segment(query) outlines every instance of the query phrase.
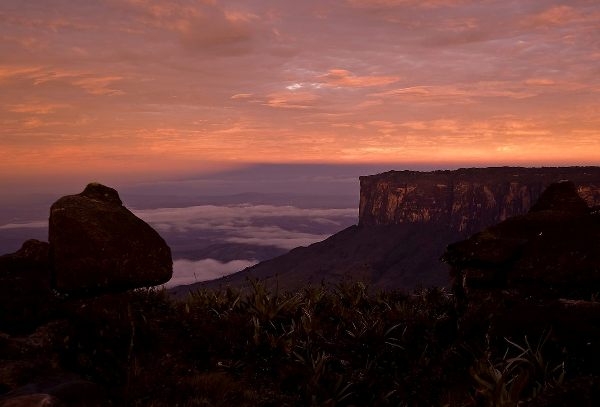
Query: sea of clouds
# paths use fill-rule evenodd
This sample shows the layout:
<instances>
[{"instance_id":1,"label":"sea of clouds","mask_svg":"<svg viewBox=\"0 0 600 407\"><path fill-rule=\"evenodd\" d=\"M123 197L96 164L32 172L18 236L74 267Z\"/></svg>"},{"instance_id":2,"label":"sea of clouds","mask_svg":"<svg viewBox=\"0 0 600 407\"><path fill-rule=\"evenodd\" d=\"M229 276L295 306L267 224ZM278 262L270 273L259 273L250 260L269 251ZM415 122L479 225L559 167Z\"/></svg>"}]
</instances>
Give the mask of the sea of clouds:
<instances>
[{"instance_id":1,"label":"sea of clouds","mask_svg":"<svg viewBox=\"0 0 600 407\"><path fill-rule=\"evenodd\" d=\"M349 224L355 223L359 211L353 208L339 209L299 208L291 206L256 205L245 204L228 206L205 205L180 208L163 208L134 211L135 214L153 226L160 232L177 232L184 233L204 231L212 235L219 234L221 240L233 243L242 243L280 247L288 250L300 246L304 246L326 238L334 231Z\"/></svg>"},{"instance_id":2,"label":"sea of clouds","mask_svg":"<svg viewBox=\"0 0 600 407\"><path fill-rule=\"evenodd\" d=\"M238 245L271 246L287 250L302 246L306 246L325 239L334 233L357 222L358 211L354 208L331 209L327 208L299 208L292 206L260 205L242 204L225 206L205 205L177 208L165 208L133 210L135 214L150 224L166 237L172 237L173 241L192 240L200 236L207 237L211 243ZM174 259L174 277L167 285L168 287L215 279L237 272L258 262L256 258L247 258L224 262L210 258L197 260L183 259Z\"/></svg>"},{"instance_id":3,"label":"sea of clouds","mask_svg":"<svg viewBox=\"0 0 600 407\"><path fill-rule=\"evenodd\" d=\"M289 205L247 204L236 205L202 205L174 208L132 209L133 213L151 225L163 236L174 252L174 275L167 287L215 279L237 272L258 262L257 258L244 258L222 261L212 258L184 258L175 255L184 243L188 252L194 250L194 243L200 249L212 244L231 245L232 249L239 245L273 247L285 251L301 246L306 246L325 239L333 234L357 222L358 212L357 208L300 208ZM46 240L48 224L47 220L24 220L0 225L0 238L10 238L15 241L6 242L14 252L25 236Z\"/></svg>"}]
</instances>

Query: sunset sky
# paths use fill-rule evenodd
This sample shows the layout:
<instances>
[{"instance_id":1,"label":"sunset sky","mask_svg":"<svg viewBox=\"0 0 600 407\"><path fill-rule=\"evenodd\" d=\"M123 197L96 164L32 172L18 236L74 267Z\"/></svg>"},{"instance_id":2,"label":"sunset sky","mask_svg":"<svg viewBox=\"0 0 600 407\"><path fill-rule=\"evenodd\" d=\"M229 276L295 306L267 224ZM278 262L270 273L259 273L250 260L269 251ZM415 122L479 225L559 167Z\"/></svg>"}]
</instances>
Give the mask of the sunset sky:
<instances>
[{"instance_id":1,"label":"sunset sky","mask_svg":"<svg viewBox=\"0 0 600 407\"><path fill-rule=\"evenodd\" d=\"M0 7L0 183L23 179L55 179L72 175L162 176L215 170L248 163L395 163L434 163L439 166L515 164L524 165L600 164L600 3L596 0L549 1L503 0L101 0L2 0Z\"/></svg>"}]
</instances>

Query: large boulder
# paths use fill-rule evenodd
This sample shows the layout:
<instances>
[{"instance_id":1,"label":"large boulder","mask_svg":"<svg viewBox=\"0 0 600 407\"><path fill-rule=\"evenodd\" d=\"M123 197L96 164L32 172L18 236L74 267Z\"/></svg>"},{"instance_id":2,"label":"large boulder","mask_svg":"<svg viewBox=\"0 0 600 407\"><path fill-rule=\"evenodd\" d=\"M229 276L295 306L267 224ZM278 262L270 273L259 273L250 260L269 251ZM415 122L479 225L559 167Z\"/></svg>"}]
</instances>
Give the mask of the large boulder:
<instances>
[{"instance_id":1,"label":"large boulder","mask_svg":"<svg viewBox=\"0 0 600 407\"><path fill-rule=\"evenodd\" d=\"M68 294L118 291L161 284L166 282L172 277L172 260L170 248L155 230L124 207L116 190L97 183L91 183L79 194L62 197L51 206L49 224L50 257L53 270L53 285L59 292Z\"/></svg>"},{"instance_id":2,"label":"large boulder","mask_svg":"<svg viewBox=\"0 0 600 407\"><path fill-rule=\"evenodd\" d=\"M25 331L35 326L50 313L55 299L52 291L50 282L49 247L48 243L35 240L27 240L17 252L0 256L0 331Z\"/></svg>"}]
</instances>

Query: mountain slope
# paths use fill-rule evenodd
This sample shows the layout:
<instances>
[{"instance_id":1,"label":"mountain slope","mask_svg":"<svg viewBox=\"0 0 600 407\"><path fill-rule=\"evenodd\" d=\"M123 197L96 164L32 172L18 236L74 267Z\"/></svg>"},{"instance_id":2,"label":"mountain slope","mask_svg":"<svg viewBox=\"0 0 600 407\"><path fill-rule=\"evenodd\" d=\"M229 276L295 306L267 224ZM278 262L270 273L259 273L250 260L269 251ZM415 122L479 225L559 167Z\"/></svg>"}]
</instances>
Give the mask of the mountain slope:
<instances>
[{"instance_id":1,"label":"mountain slope","mask_svg":"<svg viewBox=\"0 0 600 407\"><path fill-rule=\"evenodd\" d=\"M412 289L419 285L428 286L448 285L447 268L439 259L448 244L465 238L481 229L513 216L525 214L549 184L569 178L588 206L600 205L600 167L530 168L502 167L497 168L477 168L426 172L410 171L390 172L361 178L361 189L359 225L348 228L323 241L307 247L296 248L288 253L218 280L173 289L175 295L184 295L193 289L245 285L249 278L257 278L286 289L294 289L307 284L334 283L344 279L363 280L378 288Z\"/></svg>"}]
</instances>

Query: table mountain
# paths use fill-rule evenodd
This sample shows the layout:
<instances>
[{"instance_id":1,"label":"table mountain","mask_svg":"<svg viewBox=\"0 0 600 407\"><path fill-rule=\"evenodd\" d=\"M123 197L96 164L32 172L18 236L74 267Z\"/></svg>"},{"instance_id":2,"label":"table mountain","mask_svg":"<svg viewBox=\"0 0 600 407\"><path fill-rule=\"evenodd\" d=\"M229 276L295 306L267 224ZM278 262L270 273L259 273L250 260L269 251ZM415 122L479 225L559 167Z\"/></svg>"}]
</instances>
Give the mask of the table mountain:
<instances>
[{"instance_id":1,"label":"table mountain","mask_svg":"<svg viewBox=\"0 0 600 407\"><path fill-rule=\"evenodd\" d=\"M265 279L268 283L293 290L306 284L335 283L345 279L362 280L377 288L413 289L418 286L443 286L449 284L447 267L439 259L448 244L463 239L480 230L513 216L525 214L537 200L548 185L561 180L571 180L579 196L589 206L600 205L600 167L549 167L543 168L497 167L424 172L418 171L392 171L381 174L360 177L360 210L358 225L350 227L321 242L305 247L297 248L282 256L263 262L232 275L216 280L173 289L174 294L184 295L191 290L203 287L243 286L249 278Z\"/></svg>"}]
</instances>

